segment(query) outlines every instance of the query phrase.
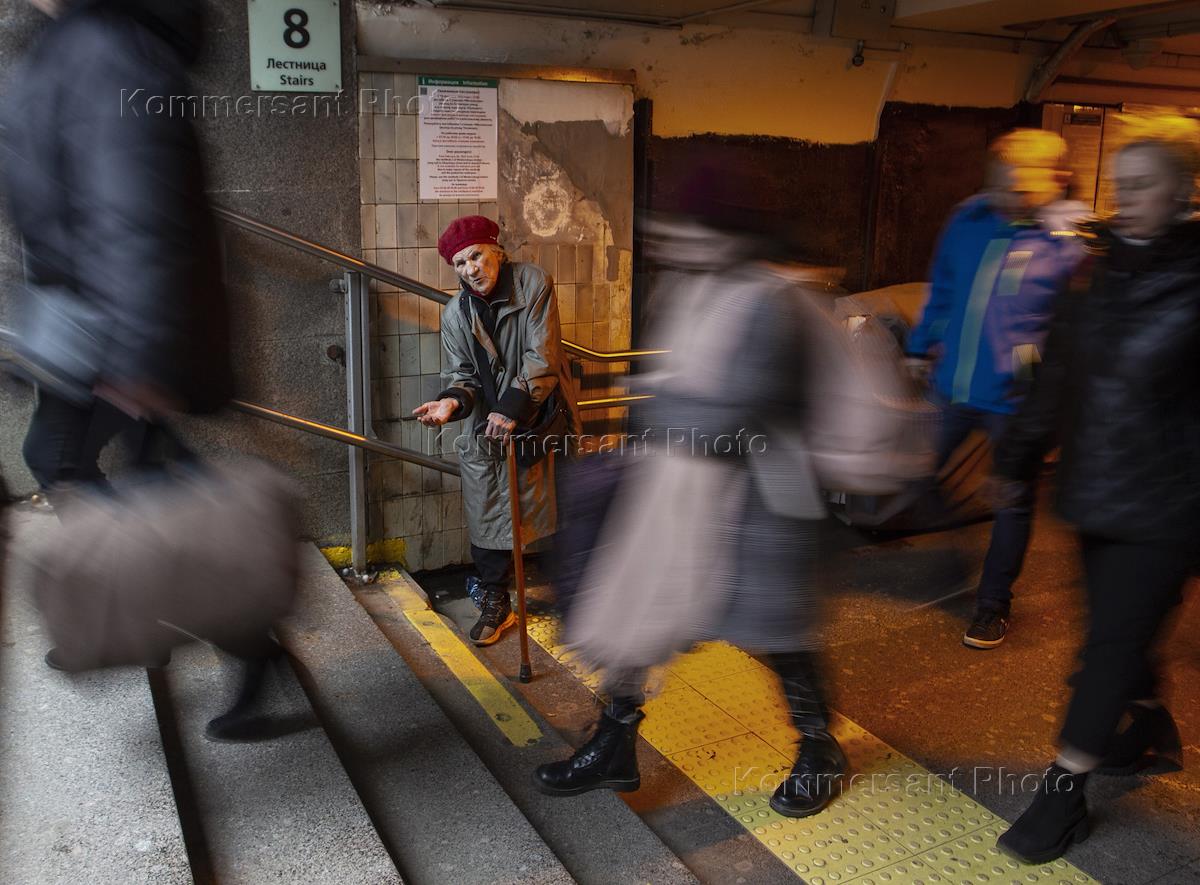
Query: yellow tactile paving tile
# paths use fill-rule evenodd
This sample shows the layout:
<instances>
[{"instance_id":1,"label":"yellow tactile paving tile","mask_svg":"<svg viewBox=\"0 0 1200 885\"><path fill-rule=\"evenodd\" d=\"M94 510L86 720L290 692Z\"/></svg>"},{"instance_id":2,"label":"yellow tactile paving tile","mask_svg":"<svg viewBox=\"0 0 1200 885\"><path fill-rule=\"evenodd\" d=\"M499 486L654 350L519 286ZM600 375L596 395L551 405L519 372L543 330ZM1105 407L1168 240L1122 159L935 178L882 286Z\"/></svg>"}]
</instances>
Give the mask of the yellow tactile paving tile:
<instances>
[{"instance_id":1,"label":"yellow tactile paving tile","mask_svg":"<svg viewBox=\"0 0 1200 885\"><path fill-rule=\"evenodd\" d=\"M808 885L1094 885L1096 881L1063 860L1040 866L1023 866L997 851L994 841L1008 825L975 801L842 716L835 716L831 728L849 758L850 774L842 794L821 814L800 820L782 817L769 809L769 796L791 769L798 737L788 721L784 697L772 672L744 652L722 643L707 643L671 662L663 675L664 689L647 703L641 735ZM554 619L542 616L531 623L531 636L595 690L599 680L582 670L561 645Z\"/></svg>"},{"instance_id":2,"label":"yellow tactile paving tile","mask_svg":"<svg viewBox=\"0 0 1200 885\"><path fill-rule=\"evenodd\" d=\"M719 678L754 670L767 670L760 663L743 651L725 643L711 642L699 645L693 651L675 658L668 666L669 670L691 686L698 687Z\"/></svg>"},{"instance_id":3,"label":"yellow tactile paving tile","mask_svg":"<svg viewBox=\"0 0 1200 885\"><path fill-rule=\"evenodd\" d=\"M693 748L715 743L749 731L746 727L722 711L693 688L684 686L660 693L645 704L646 717L641 728L641 733L663 756Z\"/></svg>"}]
</instances>

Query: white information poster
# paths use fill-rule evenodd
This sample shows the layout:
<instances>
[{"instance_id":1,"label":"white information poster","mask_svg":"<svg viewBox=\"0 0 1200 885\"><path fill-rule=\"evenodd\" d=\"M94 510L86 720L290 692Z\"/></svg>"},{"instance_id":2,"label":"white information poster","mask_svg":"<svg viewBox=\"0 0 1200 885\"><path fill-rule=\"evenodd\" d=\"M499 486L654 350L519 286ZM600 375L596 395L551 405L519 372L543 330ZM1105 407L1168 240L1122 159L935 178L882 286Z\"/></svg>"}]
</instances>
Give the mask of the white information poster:
<instances>
[{"instance_id":1,"label":"white information poster","mask_svg":"<svg viewBox=\"0 0 1200 885\"><path fill-rule=\"evenodd\" d=\"M279 92L338 92L342 89L340 7L338 0L248 0L251 86L256 91Z\"/></svg>"},{"instance_id":2,"label":"white information poster","mask_svg":"<svg viewBox=\"0 0 1200 885\"><path fill-rule=\"evenodd\" d=\"M419 114L419 188L421 200L452 200L489 201L498 199L498 80L420 76L418 80Z\"/></svg>"}]
</instances>

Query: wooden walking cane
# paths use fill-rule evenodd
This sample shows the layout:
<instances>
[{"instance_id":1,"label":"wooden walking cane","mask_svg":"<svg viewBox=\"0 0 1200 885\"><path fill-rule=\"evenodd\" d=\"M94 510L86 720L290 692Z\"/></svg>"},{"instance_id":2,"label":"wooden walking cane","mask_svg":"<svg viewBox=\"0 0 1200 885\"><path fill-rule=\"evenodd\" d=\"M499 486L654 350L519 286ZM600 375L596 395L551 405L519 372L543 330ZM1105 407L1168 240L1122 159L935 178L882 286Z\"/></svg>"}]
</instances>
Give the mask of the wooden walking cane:
<instances>
[{"instance_id":1,"label":"wooden walking cane","mask_svg":"<svg viewBox=\"0 0 1200 885\"><path fill-rule=\"evenodd\" d=\"M507 446L507 455L509 482L513 561L517 598L521 661L518 678L520 683L530 683L532 676L528 637L526 607L526 589L523 560L523 547L521 514L515 444L510 440Z\"/></svg>"}]
</instances>

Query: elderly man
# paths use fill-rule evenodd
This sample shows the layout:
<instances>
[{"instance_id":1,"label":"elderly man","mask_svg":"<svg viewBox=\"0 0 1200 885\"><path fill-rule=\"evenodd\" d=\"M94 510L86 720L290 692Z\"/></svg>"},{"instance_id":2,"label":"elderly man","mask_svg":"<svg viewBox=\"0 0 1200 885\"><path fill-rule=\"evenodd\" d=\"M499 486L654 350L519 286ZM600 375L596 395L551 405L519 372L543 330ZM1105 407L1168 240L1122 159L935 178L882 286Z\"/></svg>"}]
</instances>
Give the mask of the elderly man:
<instances>
[{"instance_id":1,"label":"elderly man","mask_svg":"<svg viewBox=\"0 0 1200 885\"><path fill-rule=\"evenodd\" d=\"M498 243L499 229L496 223L478 215L454 220L438 240L439 253L454 269L463 284L460 292L443 310L441 332L448 386L436 399L413 410L423 425L434 427L468 418L473 424L458 440L463 496L473 558L483 585L480 617L469 633L478 646L494 644L515 621L509 595L512 549L509 487L505 446L516 430L553 426L557 415L559 432L578 429L568 364L560 345L560 326L553 281L536 265L511 262ZM532 455L523 450L518 463L523 540L528 544L555 533L556 505L552 462L543 450Z\"/></svg>"},{"instance_id":2,"label":"elderly man","mask_svg":"<svg viewBox=\"0 0 1200 885\"><path fill-rule=\"evenodd\" d=\"M1083 252L1071 226L1088 212L1082 204L1062 200L1070 175L1065 169L1067 145L1060 137L1044 130L1017 129L999 138L990 148L988 189L959 205L944 230L933 263L930 298L907 344L908 353L922 365L934 358L931 380L934 396L942 407L942 429L937 449L942 466L975 428L983 429L993 441L1000 437L1030 381L1048 331L1056 299L1067 287ZM1013 586L1021 570L1031 531L1034 485L1030 482L1016 501L998 511L977 594L976 613L962 640L968 647L991 650L1003 642L1008 629Z\"/></svg>"}]
</instances>

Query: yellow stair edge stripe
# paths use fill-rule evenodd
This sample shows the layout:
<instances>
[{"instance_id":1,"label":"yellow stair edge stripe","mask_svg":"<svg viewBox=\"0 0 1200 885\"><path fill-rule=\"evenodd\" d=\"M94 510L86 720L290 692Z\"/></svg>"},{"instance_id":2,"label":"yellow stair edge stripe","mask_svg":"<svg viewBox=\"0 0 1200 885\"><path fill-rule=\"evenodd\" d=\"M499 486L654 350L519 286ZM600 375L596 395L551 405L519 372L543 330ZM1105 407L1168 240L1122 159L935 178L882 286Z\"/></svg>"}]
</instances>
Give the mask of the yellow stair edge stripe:
<instances>
[{"instance_id":1,"label":"yellow stair edge stripe","mask_svg":"<svg viewBox=\"0 0 1200 885\"><path fill-rule=\"evenodd\" d=\"M426 597L409 586L410 580L402 573L403 584L386 586L386 593L452 673L474 698L492 722L512 745L522 747L537 744L544 736L537 724L506 688L438 614L430 609Z\"/></svg>"}]
</instances>

